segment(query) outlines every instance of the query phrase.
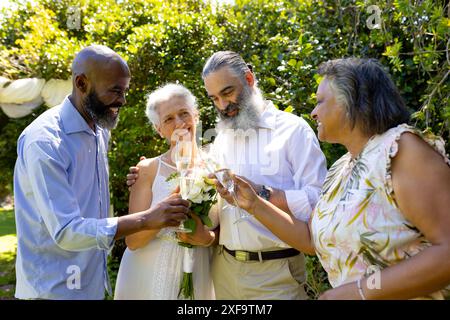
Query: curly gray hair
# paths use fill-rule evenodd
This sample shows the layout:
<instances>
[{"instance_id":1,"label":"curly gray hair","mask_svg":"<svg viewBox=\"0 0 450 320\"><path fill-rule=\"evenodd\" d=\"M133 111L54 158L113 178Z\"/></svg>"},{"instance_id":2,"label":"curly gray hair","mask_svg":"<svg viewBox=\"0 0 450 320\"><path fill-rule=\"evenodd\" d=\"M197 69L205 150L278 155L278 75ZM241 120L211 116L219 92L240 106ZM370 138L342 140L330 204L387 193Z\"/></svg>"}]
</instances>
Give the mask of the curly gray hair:
<instances>
[{"instance_id":1,"label":"curly gray hair","mask_svg":"<svg viewBox=\"0 0 450 320\"><path fill-rule=\"evenodd\" d=\"M171 99L178 97L184 99L191 108L197 109L197 99L187 88L180 84L173 83L169 83L158 88L147 96L146 111L146 115L151 123L155 126L159 124L160 122L158 111L159 104L166 102Z\"/></svg>"}]
</instances>

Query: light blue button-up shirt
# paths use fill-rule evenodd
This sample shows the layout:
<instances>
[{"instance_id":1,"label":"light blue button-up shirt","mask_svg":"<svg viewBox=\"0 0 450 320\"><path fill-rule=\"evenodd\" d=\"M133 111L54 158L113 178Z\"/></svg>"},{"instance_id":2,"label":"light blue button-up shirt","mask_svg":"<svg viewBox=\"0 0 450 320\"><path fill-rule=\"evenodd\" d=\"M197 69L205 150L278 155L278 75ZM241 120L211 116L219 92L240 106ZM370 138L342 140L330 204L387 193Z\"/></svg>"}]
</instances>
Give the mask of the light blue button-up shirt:
<instances>
[{"instance_id":1,"label":"light blue button-up shirt","mask_svg":"<svg viewBox=\"0 0 450 320\"><path fill-rule=\"evenodd\" d=\"M108 251L112 247L117 229L117 218L109 218L109 200L107 150L110 132L97 126L95 132L91 129L67 97L62 104L43 113L24 130L18 140L17 150L18 154L14 175L15 212L18 242L16 265L16 297L23 299L104 299L105 289L110 290L106 264Z\"/></svg>"}]
</instances>

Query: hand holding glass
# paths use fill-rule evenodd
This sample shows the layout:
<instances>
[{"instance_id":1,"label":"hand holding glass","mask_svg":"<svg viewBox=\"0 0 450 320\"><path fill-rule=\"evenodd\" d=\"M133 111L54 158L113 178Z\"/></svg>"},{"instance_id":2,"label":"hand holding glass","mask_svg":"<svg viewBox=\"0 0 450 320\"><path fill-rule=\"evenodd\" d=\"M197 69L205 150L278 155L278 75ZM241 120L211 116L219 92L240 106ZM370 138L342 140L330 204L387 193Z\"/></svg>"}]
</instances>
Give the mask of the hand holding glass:
<instances>
[{"instance_id":1,"label":"hand holding glass","mask_svg":"<svg viewBox=\"0 0 450 320\"><path fill-rule=\"evenodd\" d=\"M235 190L235 184L231 175L231 170L229 169L221 169L214 172L215 175L218 180L231 195L233 199L234 204L237 208L240 216L238 220L235 221L235 223L240 222L250 217L251 215L246 211L239 207L238 200L237 201Z\"/></svg>"}]
</instances>

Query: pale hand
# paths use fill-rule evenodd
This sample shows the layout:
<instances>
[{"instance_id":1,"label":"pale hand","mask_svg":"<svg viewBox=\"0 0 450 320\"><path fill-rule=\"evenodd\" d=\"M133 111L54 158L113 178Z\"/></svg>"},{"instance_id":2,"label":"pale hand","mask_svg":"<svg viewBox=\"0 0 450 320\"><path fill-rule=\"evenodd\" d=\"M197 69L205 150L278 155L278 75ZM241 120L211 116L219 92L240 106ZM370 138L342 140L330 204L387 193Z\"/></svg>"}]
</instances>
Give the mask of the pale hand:
<instances>
[{"instance_id":1,"label":"pale hand","mask_svg":"<svg viewBox=\"0 0 450 320\"><path fill-rule=\"evenodd\" d=\"M235 192L236 198L240 207L245 210L251 214L255 214L253 208L258 198L258 196L255 190L254 185L251 181L241 176L233 175L233 179L235 183Z\"/></svg>"},{"instance_id":2,"label":"pale hand","mask_svg":"<svg viewBox=\"0 0 450 320\"><path fill-rule=\"evenodd\" d=\"M201 246L205 246L210 243L212 239L211 236L211 232L213 231L209 231L203 224L201 220L198 216L192 212L191 211L190 216L196 221L196 225L195 232L187 233L177 233L177 236L180 241L194 245Z\"/></svg>"}]
</instances>

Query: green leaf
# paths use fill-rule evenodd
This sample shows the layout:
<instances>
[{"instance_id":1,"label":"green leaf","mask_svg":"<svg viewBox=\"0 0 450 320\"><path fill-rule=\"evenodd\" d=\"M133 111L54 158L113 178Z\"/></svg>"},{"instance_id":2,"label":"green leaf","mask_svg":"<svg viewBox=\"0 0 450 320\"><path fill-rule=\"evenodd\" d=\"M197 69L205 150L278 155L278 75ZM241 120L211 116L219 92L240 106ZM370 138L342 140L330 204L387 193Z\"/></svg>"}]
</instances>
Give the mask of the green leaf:
<instances>
[{"instance_id":1,"label":"green leaf","mask_svg":"<svg viewBox=\"0 0 450 320\"><path fill-rule=\"evenodd\" d=\"M288 65L292 67L295 67L297 63L297 60L293 59L291 59L288 61Z\"/></svg>"},{"instance_id":2,"label":"green leaf","mask_svg":"<svg viewBox=\"0 0 450 320\"><path fill-rule=\"evenodd\" d=\"M188 243L182 242L178 242L178 245L188 248L192 248L193 246L193 245Z\"/></svg>"},{"instance_id":3,"label":"green leaf","mask_svg":"<svg viewBox=\"0 0 450 320\"><path fill-rule=\"evenodd\" d=\"M200 217L204 225L209 226L207 227L212 227L212 222L210 218L208 217L210 216L205 215L201 215Z\"/></svg>"},{"instance_id":4,"label":"green leaf","mask_svg":"<svg viewBox=\"0 0 450 320\"><path fill-rule=\"evenodd\" d=\"M184 221L184 224L185 228L191 229L193 231L190 233L195 233L196 227L196 223L194 219L190 218L188 218L188 219Z\"/></svg>"},{"instance_id":5,"label":"green leaf","mask_svg":"<svg viewBox=\"0 0 450 320\"><path fill-rule=\"evenodd\" d=\"M322 76L317 73L316 72L313 76L314 79L317 85L320 84L321 80L322 82L323 77L324 76ZM314 92L310 95L313 96L314 96L315 99L315 94Z\"/></svg>"},{"instance_id":6,"label":"green leaf","mask_svg":"<svg viewBox=\"0 0 450 320\"><path fill-rule=\"evenodd\" d=\"M289 105L288 107L284 109L284 112L292 113L294 109L292 105Z\"/></svg>"},{"instance_id":7,"label":"green leaf","mask_svg":"<svg viewBox=\"0 0 450 320\"><path fill-rule=\"evenodd\" d=\"M167 182L176 178L180 175L179 174L178 172L175 172L171 174L166 178L166 182Z\"/></svg>"}]
</instances>

